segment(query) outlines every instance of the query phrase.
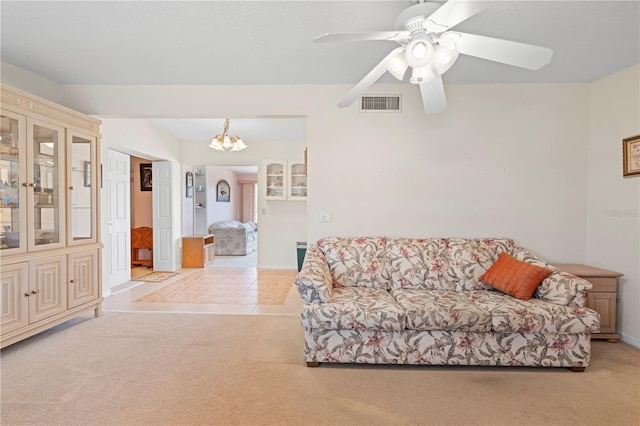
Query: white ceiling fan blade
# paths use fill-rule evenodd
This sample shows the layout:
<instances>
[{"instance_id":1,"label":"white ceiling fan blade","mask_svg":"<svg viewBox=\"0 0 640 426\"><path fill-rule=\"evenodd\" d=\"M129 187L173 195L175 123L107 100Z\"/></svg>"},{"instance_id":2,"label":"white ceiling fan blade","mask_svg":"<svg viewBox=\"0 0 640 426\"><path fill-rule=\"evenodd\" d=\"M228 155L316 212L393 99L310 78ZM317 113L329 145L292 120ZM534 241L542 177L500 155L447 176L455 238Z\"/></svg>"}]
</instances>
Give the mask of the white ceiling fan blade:
<instances>
[{"instance_id":1,"label":"white ceiling fan blade","mask_svg":"<svg viewBox=\"0 0 640 426\"><path fill-rule=\"evenodd\" d=\"M447 105L443 82L442 77L436 73L436 77L428 82L422 83L419 85L424 107L425 113L430 114L435 114L445 109Z\"/></svg>"},{"instance_id":2,"label":"white ceiling fan blade","mask_svg":"<svg viewBox=\"0 0 640 426\"><path fill-rule=\"evenodd\" d=\"M553 54L553 50L549 48L472 34L456 32L448 32L443 34L443 38L450 38L455 42L457 49L460 53L485 59L524 68L531 70L537 70L549 63Z\"/></svg>"},{"instance_id":3,"label":"white ceiling fan blade","mask_svg":"<svg viewBox=\"0 0 640 426\"><path fill-rule=\"evenodd\" d=\"M411 37L409 31L385 31L383 32L353 33L326 33L319 36L314 39L312 43L339 42L367 41L376 40L390 40L388 41L407 40Z\"/></svg>"},{"instance_id":4,"label":"white ceiling fan blade","mask_svg":"<svg viewBox=\"0 0 640 426\"><path fill-rule=\"evenodd\" d=\"M488 5L483 2L473 1L465 1L449 0L428 17L425 22L424 26L433 26L440 29L439 32L447 30L464 21L485 9Z\"/></svg>"},{"instance_id":5,"label":"white ceiling fan blade","mask_svg":"<svg viewBox=\"0 0 640 426\"><path fill-rule=\"evenodd\" d=\"M398 47L390 53L380 62L358 83L352 88L338 104L341 109L350 105L366 90L372 85L387 71L386 64L389 60L399 53L403 51L406 47Z\"/></svg>"}]
</instances>

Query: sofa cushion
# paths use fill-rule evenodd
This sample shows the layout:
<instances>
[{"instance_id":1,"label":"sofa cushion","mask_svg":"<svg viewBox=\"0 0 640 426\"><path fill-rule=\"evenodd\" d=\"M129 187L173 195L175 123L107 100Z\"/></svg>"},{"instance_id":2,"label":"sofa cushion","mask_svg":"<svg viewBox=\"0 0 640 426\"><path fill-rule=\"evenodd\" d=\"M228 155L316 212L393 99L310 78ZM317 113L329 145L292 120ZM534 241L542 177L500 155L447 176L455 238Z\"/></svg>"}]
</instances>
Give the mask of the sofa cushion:
<instances>
[{"instance_id":1,"label":"sofa cushion","mask_svg":"<svg viewBox=\"0 0 640 426\"><path fill-rule=\"evenodd\" d=\"M487 288L479 279L496 261L501 253L512 253L515 248L514 240L502 238L485 238L481 239L461 238L448 238L449 252L452 268L452 273L457 280L456 291L463 291L479 290Z\"/></svg>"},{"instance_id":2,"label":"sofa cushion","mask_svg":"<svg viewBox=\"0 0 640 426\"><path fill-rule=\"evenodd\" d=\"M304 304L301 316L304 328L342 330L359 329L401 330L405 328L405 318L404 311L386 290L351 287L338 287L333 289L330 303L314 303Z\"/></svg>"},{"instance_id":3,"label":"sofa cushion","mask_svg":"<svg viewBox=\"0 0 640 426\"><path fill-rule=\"evenodd\" d=\"M562 306L536 299L531 299L527 301L506 297L502 297L497 303L491 303L492 318L491 322L492 330L496 332L507 333L539 333L562 334L575 334L587 332L593 333L599 331L600 323L600 317L598 313L590 309L574 306Z\"/></svg>"},{"instance_id":4,"label":"sofa cushion","mask_svg":"<svg viewBox=\"0 0 640 426\"><path fill-rule=\"evenodd\" d=\"M365 238L337 237L329 237L318 240L318 245L324 254L326 258L333 277L335 286L344 287L363 287L383 289L388 289L388 274L386 270L386 239L369 237Z\"/></svg>"},{"instance_id":5,"label":"sofa cushion","mask_svg":"<svg viewBox=\"0 0 640 426\"><path fill-rule=\"evenodd\" d=\"M500 291L522 300L529 300L538 286L552 271L548 269L518 260L506 253L502 253L494 264L479 279L483 282Z\"/></svg>"},{"instance_id":6,"label":"sofa cushion","mask_svg":"<svg viewBox=\"0 0 640 426\"><path fill-rule=\"evenodd\" d=\"M453 275L448 254L448 239L437 239L387 238L387 246L388 266L390 278L390 285L391 289L406 288L432 290L436 289L443 290L454 290L457 282L455 275Z\"/></svg>"},{"instance_id":7,"label":"sofa cushion","mask_svg":"<svg viewBox=\"0 0 640 426\"><path fill-rule=\"evenodd\" d=\"M484 293L488 291L464 292L433 290L428 291L413 289L399 289L391 291L393 296L401 307L406 311L407 329L422 330L475 331L486 332L491 330L491 314L488 308L476 305L477 293Z\"/></svg>"}]
</instances>

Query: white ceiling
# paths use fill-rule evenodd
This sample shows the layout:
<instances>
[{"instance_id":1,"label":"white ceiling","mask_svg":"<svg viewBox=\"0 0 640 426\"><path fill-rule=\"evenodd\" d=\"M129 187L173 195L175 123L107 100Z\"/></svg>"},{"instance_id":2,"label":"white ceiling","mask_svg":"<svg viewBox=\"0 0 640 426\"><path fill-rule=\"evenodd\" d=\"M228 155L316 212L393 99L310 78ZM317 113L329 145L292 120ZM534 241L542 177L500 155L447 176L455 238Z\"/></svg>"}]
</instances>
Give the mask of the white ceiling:
<instances>
[{"instance_id":1,"label":"white ceiling","mask_svg":"<svg viewBox=\"0 0 640 426\"><path fill-rule=\"evenodd\" d=\"M58 1L0 1L1 22L1 60L63 84L145 85L230 84L355 84L396 45L388 41L312 44L313 38L327 32L350 32L390 30L398 13L415 2L408 1ZM550 47L555 50L551 63L539 71L529 71L463 55L444 77L445 83L509 83L590 82L640 62L640 1L517 1L492 1L486 10L454 28L463 31ZM180 133L180 139L192 140L207 132L207 139L222 130L221 120L208 123L192 119L194 126ZM233 120L231 130L250 142L250 131L242 120ZM155 122L171 133L186 127L183 119L171 123ZM379 82L393 83L398 81L386 74Z\"/></svg>"},{"instance_id":2,"label":"white ceiling","mask_svg":"<svg viewBox=\"0 0 640 426\"><path fill-rule=\"evenodd\" d=\"M2 60L60 83L75 84L327 84L356 83L396 45L388 41L354 43L312 44L313 38L325 32L390 30L398 13L414 3L410 1L159 1L1 1L1 49ZM551 63L539 71L530 71L469 57L462 57L444 77L445 83L562 82L586 82L595 80L640 61L640 1L511 1L490 1L486 10L455 27L463 31L551 47L555 52ZM385 76L382 81L395 82L391 76Z\"/></svg>"}]
</instances>

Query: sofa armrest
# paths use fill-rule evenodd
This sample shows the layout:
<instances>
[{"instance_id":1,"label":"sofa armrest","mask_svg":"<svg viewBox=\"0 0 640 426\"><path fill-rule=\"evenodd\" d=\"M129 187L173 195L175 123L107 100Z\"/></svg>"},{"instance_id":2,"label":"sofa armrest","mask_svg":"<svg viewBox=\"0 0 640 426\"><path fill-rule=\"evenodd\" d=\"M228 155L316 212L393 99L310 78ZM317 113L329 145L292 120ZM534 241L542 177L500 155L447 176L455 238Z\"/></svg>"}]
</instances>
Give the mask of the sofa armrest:
<instances>
[{"instance_id":1,"label":"sofa armrest","mask_svg":"<svg viewBox=\"0 0 640 426\"><path fill-rule=\"evenodd\" d=\"M585 305L588 292L592 287L591 283L584 279L562 271L556 267L545 262L534 254L523 248L517 248L513 253L513 257L524 262L549 269L553 271L537 288L533 297L555 304L565 306L575 306L582 307Z\"/></svg>"},{"instance_id":2,"label":"sofa armrest","mask_svg":"<svg viewBox=\"0 0 640 426\"><path fill-rule=\"evenodd\" d=\"M593 286L590 282L585 279L576 276L565 272L554 272L545 279L538 287L535 293L535 297L553 303L560 305L571 306L584 307L587 297L588 292Z\"/></svg>"},{"instance_id":3,"label":"sofa armrest","mask_svg":"<svg viewBox=\"0 0 640 426\"><path fill-rule=\"evenodd\" d=\"M300 272L295 281L296 286L301 298L304 303L326 303L331 301L332 295L333 281L327 261L323 253L317 245L310 245L307 249L304 262Z\"/></svg>"}]
</instances>

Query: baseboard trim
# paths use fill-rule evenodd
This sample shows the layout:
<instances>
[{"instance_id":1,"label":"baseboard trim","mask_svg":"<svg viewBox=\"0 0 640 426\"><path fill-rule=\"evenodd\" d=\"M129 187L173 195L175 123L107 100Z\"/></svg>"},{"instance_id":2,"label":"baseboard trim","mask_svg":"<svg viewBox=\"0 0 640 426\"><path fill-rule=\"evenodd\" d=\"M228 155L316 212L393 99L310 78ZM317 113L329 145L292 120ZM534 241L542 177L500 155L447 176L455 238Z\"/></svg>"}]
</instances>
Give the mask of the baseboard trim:
<instances>
[{"instance_id":1,"label":"baseboard trim","mask_svg":"<svg viewBox=\"0 0 640 426\"><path fill-rule=\"evenodd\" d=\"M262 265L258 264L256 269L263 270L297 270L297 265Z\"/></svg>"},{"instance_id":2,"label":"baseboard trim","mask_svg":"<svg viewBox=\"0 0 640 426\"><path fill-rule=\"evenodd\" d=\"M622 338L621 340L626 343L639 349L640 349L640 339L631 336L625 333L620 332L619 334L620 334Z\"/></svg>"}]
</instances>

